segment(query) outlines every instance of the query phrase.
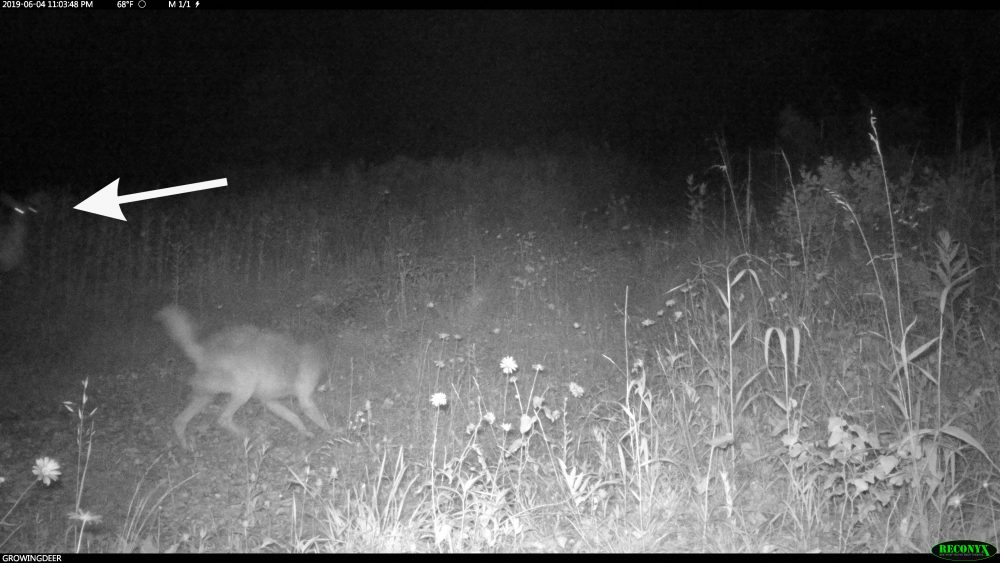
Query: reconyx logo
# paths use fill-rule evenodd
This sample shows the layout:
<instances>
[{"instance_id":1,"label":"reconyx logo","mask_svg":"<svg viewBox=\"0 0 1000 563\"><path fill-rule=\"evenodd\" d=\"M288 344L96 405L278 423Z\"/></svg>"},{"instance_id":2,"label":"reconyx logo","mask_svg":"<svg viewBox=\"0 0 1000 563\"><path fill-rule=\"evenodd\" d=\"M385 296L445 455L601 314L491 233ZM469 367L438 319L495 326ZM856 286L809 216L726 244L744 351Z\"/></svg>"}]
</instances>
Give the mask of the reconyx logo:
<instances>
[{"instance_id":1,"label":"reconyx logo","mask_svg":"<svg viewBox=\"0 0 1000 563\"><path fill-rule=\"evenodd\" d=\"M936 545L930 551L938 557L950 561L976 561L986 559L994 556L997 552L997 548L989 543L965 540L952 540L954 541L943 542Z\"/></svg>"}]
</instances>

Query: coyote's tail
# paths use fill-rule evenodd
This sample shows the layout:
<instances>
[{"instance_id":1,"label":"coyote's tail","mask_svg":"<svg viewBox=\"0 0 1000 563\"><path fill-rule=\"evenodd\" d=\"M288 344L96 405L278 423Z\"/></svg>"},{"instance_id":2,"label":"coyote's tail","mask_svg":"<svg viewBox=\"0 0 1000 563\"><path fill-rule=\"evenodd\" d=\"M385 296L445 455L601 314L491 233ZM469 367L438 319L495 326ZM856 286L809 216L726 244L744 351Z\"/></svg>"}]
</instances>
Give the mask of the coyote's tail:
<instances>
[{"instance_id":1,"label":"coyote's tail","mask_svg":"<svg viewBox=\"0 0 1000 563\"><path fill-rule=\"evenodd\" d=\"M199 367L203 364L205 350L196 339L196 327L189 314L183 309L175 305L169 305L158 312L156 318L163 323L169 336L177 343L186 355Z\"/></svg>"}]
</instances>

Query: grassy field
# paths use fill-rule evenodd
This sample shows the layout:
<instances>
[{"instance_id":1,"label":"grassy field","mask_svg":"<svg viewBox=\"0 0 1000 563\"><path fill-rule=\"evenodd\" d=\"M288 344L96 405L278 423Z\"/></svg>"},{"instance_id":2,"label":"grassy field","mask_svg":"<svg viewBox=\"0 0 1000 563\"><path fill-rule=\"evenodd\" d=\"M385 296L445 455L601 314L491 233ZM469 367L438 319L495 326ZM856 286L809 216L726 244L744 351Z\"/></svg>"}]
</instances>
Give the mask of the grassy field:
<instances>
[{"instance_id":1,"label":"grassy field","mask_svg":"<svg viewBox=\"0 0 1000 563\"><path fill-rule=\"evenodd\" d=\"M966 539L998 543L998 363L1000 359L996 153L987 147L945 160L895 158L875 144L870 159L853 163L831 157L797 169L777 155L778 173L764 179L720 145L717 167L695 175L654 173L604 150L526 151L418 161L403 158L294 175L277 170L233 172L225 189L124 207L127 224L72 211L83 187L50 188L51 201L33 218L26 262L1 278L0 551L113 552L636 552L926 552L941 540ZM253 401L236 413L253 438L240 442L212 423L218 404L192 422L193 453L180 448L169 425L186 402L185 378L194 370L152 316L174 301L189 309L207 332L244 321L322 343L334 359L315 399L336 430L308 440Z\"/></svg>"}]
</instances>

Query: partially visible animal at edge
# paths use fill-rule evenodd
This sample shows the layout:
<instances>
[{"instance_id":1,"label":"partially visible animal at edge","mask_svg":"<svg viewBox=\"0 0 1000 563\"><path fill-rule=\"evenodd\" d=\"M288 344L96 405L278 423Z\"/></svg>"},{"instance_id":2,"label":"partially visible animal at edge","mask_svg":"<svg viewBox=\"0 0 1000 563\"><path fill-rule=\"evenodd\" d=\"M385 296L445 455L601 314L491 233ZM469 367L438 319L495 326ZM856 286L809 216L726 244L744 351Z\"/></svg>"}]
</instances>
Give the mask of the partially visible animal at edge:
<instances>
[{"instance_id":1,"label":"partially visible animal at edge","mask_svg":"<svg viewBox=\"0 0 1000 563\"><path fill-rule=\"evenodd\" d=\"M27 240L28 216L36 211L33 207L17 200L5 193L0 193L0 220L0 272L10 272L22 264L25 256L25 245Z\"/></svg>"}]
</instances>

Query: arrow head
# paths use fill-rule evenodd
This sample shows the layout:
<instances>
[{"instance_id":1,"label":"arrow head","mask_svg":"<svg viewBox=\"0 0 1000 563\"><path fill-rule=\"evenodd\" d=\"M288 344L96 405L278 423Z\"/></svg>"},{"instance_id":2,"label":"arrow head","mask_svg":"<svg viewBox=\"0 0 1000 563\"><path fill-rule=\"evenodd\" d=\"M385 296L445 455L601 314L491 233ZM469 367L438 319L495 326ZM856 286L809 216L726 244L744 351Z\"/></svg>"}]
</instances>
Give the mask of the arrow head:
<instances>
[{"instance_id":1,"label":"arrow head","mask_svg":"<svg viewBox=\"0 0 1000 563\"><path fill-rule=\"evenodd\" d=\"M123 221L127 221L121 210L119 205L118 186L120 178L110 183L106 186L73 208L82 211L96 214Z\"/></svg>"}]
</instances>

